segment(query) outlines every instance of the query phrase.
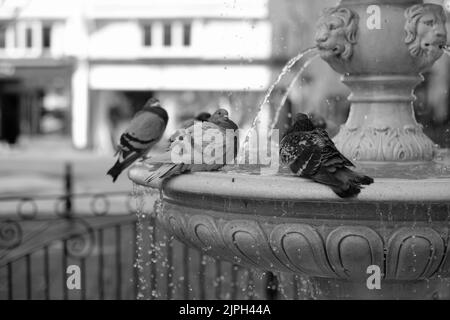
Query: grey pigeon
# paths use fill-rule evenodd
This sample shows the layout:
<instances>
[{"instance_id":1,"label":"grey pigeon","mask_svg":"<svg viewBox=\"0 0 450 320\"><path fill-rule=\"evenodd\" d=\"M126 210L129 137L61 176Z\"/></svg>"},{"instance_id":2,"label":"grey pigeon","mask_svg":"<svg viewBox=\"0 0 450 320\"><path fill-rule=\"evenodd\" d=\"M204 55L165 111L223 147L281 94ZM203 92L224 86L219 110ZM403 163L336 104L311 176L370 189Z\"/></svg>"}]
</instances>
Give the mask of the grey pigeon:
<instances>
[{"instance_id":1,"label":"grey pigeon","mask_svg":"<svg viewBox=\"0 0 450 320\"><path fill-rule=\"evenodd\" d=\"M237 137L234 137L233 143L227 143L226 136L226 130L230 128L234 132L239 128L234 122L228 118L228 112L224 109L219 109L207 120L196 124L201 125L202 136L210 129L219 131L223 138L223 146L218 146L224 150L223 155L223 161L220 163L205 163L181 162L174 163L171 158L173 148L181 141L189 141L193 150L197 148L198 152L202 153L206 148L210 148L210 141L199 143L194 139L194 129L195 123L189 128L177 130L178 133L176 137L173 137L173 141L169 149L165 154L148 159L146 163L152 167L152 172L146 179L147 184L156 179L162 179L188 172L209 171L218 170L226 164L226 160L233 159L237 156L238 144Z\"/></svg>"},{"instance_id":2,"label":"grey pigeon","mask_svg":"<svg viewBox=\"0 0 450 320\"><path fill-rule=\"evenodd\" d=\"M156 143L160 140L164 133L168 120L168 114L161 106L159 100L154 98L150 98L139 112L136 113L128 127L122 135L121 135L117 153L119 155L117 160L113 167L106 173L112 177L114 183L122 171L123 171L139 158L145 156Z\"/></svg>"}]
</instances>

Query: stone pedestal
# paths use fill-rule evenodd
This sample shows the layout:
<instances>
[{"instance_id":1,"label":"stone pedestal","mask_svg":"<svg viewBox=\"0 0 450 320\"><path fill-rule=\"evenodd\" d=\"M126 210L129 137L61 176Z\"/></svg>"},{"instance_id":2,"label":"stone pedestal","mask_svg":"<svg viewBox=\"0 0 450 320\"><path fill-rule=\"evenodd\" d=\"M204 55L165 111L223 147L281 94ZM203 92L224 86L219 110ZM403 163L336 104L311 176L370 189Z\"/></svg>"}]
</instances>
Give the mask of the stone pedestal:
<instances>
[{"instance_id":1,"label":"stone pedestal","mask_svg":"<svg viewBox=\"0 0 450 320\"><path fill-rule=\"evenodd\" d=\"M363 76L343 76L343 81L353 92L348 98L351 103L351 109L347 122L341 128L334 141L340 151L350 158L362 161L430 161L433 157L433 142L423 133L421 125L416 122L413 110L412 103L415 98L412 92L415 86L423 80L421 75L395 75Z\"/></svg>"},{"instance_id":2,"label":"stone pedestal","mask_svg":"<svg viewBox=\"0 0 450 320\"><path fill-rule=\"evenodd\" d=\"M433 158L433 142L423 134L422 128L415 120L412 104L414 100L413 89L423 80L420 73L430 68L443 53L442 47L446 44L445 14L441 5L425 4L421 1L400 0L380 1L364 1L342 0L337 7L325 10L318 22L315 40L322 58L336 71L343 74L342 80L350 89L352 93L349 97L351 108L349 117L334 140L338 148L349 158L361 161L427 161Z\"/></svg>"}]
</instances>

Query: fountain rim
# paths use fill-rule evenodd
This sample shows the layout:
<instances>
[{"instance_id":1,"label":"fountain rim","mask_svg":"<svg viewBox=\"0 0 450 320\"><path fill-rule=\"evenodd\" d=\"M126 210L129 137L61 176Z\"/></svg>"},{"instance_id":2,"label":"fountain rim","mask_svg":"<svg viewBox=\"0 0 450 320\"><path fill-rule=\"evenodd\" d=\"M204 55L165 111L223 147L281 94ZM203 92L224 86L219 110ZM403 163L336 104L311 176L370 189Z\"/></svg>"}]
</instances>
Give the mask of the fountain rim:
<instances>
[{"instance_id":1,"label":"fountain rim","mask_svg":"<svg viewBox=\"0 0 450 320\"><path fill-rule=\"evenodd\" d=\"M216 196L224 198L255 199L265 200L300 201L361 202L408 202L423 203L450 202L450 178L410 179L386 178L376 178L373 184L364 188L357 198L341 199L328 187L303 178L292 176L266 175L259 175L243 173L218 171L214 172L200 172L185 174L161 181L146 183L145 179L148 174L148 170L145 164L140 163L133 166L128 173L129 178L135 183L144 187L157 188L162 188L164 192L188 194L196 194L206 196Z\"/></svg>"}]
</instances>

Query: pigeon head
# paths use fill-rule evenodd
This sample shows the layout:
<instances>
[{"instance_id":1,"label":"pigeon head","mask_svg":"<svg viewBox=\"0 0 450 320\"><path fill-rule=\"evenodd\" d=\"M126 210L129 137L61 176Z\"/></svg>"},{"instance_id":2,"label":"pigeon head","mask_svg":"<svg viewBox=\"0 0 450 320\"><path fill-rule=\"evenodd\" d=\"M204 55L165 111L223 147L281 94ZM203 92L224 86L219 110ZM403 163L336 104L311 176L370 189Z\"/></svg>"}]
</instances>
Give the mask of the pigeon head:
<instances>
[{"instance_id":1,"label":"pigeon head","mask_svg":"<svg viewBox=\"0 0 450 320\"><path fill-rule=\"evenodd\" d=\"M217 125L220 125L226 123L229 115L227 110L221 108L214 112L208 120L208 121L213 123Z\"/></svg>"},{"instance_id":2,"label":"pigeon head","mask_svg":"<svg viewBox=\"0 0 450 320\"><path fill-rule=\"evenodd\" d=\"M158 99L151 97L153 98L148 99L144 106L144 108L156 107L160 107L161 105L160 106L160 101Z\"/></svg>"},{"instance_id":3,"label":"pigeon head","mask_svg":"<svg viewBox=\"0 0 450 320\"><path fill-rule=\"evenodd\" d=\"M208 121L213 123L223 128L236 130L239 128L238 127L234 122L229 119L229 114L227 110L222 108L220 108L212 114Z\"/></svg>"},{"instance_id":4,"label":"pigeon head","mask_svg":"<svg viewBox=\"0 0 450 320\"><path fill-rule=\"evenodd\" d=\"M294 119L294 123L290 131L292 132L303 131L311 131L315 129L315 127L309 116L307 114L299 113L295 115Z\"/></svg>"},{"instance_id":5,"label":"pigeon head","mask_svg":"<svg viewBox=\"0 0 450 320\"><path fill-rule=\"evenodd\" d=\"M168 120L168 115L166 111L162 108L159 100L155 98L150 98L146 103L143 108L143 110L151 112L157 115L167 124Z\"/></svg>"},{"instance_id":6,"label":"pigeon head","mask_svg":"<svg viewBox=\"0 0 450 320\"><path fill-rule=\"evenodd\" d=\"M227 110L222 108L219 109L213 113L209 120L212 122L228 119L228 117L229 115Z\"/></svg>"}]
</instances>

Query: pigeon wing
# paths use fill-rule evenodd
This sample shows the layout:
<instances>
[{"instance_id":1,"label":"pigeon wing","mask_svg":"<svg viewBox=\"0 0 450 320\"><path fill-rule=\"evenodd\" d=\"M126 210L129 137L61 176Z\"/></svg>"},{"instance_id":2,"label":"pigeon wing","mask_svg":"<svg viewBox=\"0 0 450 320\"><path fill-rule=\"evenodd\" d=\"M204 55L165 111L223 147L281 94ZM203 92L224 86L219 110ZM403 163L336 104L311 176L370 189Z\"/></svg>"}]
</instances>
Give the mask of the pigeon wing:
<instances>
[{"instance_id":1,"label":"pigeon wing","mask_svg":"<svg viewBox=\"0 0 450 320\"><path fill-rule=\"evenodd\" d=\"M130 124L120 138L119 147L122 152L122 157L126 158L133 153L143 153L147 151L155 144L159 141L163 134L166 126L164 120L154 113L148 112L139 112L132 120Z\"/></svg>"},{"instance_id":2,"label":"pigeon wing","mask_svg":"<svg viewBox=\"0 0 450 320\"><path fill-rule=\"evenodd\" d=\"M317 172L321 164L322 158L321 150L319 146L315 144L314 137L312 134L305 132L296 132L286 136L281 142L280 155L281 162L286 165L288 165L293 172L299 175L308 176L312 175Z\"/></svg>"},{"instance_id":3,"label":"pigeon wing","mask_svg":"<svg viewBox=\"0 0 450 320\"><path fill-rule=\"evenodd\" d=\"M317 129L313 131L313 135L315 143L322 149L322 161L324 166L336 166L340 167L347 166L354 166L354 164L343 155L338 150L326 131L322 129Z\"/></svg>"}]
</instances>

